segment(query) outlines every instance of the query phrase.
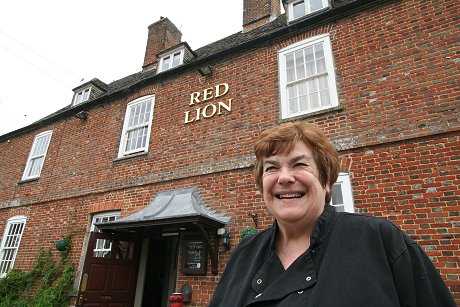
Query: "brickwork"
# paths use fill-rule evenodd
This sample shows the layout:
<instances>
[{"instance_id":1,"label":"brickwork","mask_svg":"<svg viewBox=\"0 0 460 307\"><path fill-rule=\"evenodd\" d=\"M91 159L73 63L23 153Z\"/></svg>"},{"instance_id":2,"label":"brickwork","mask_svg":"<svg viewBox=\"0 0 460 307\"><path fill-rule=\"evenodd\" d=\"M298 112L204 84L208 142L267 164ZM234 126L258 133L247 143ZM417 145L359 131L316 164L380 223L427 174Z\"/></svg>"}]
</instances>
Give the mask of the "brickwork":
<instances>
[{"instance_id":1,"label":"brickwork","mask_svg":"<svg viewBox=\"0 0 460 307\"><path fill-rule=\"evenodd\" d=\"M243 228L254 225L250 214L258 214L259 230L268 227L273 221L266 211L252 176L253 157L252 146L254 138L264 129L279 123L278 51L284 47L319 34L330 33L339 93L339 108L297 119L315 123L325 130L341 155L341 171L350 173L356 210L361 213L386 218L398 225L421 244L433 261L456 298L460 303L460 191L460 162L458 72L458 56L454 42L459 35L458 20L460 4L456 0L426 1L396 1L326 24L306 30L298 29L283 36L211 61L214 71L210 76L202 77L193 68L178 74L170 74L158 83L146 83L143 87L89 109L89 118L83 121L71 116L1 142L2 169L0 175L0 233L4 232L5 222L9 217L20 214L27 215L28 219L15 267L30 268L38 247L52 247L62 234L72 233L72 261L80 268L91 214L120 208L122 217L137 212L150 202L155 192L197 186L204 203L221 214L231 217L227 229L232 237L232 247L238 242ZM117 158L126 107L135 98L155 94L155 109L148 153L126 158ZM45 130L54 130L40 179L20 182L34 136ZM177 290L188 279L194 291L192 306L206 306L220 277L212 276L209 264L207 276L186 276L178 272ZM184 124L185 113L230 99L233 110ZM190 105L190 93L228 83L228 93L219 98ZM222 249L219 254L219 274L223 271L230 252Z\"/></svg>"}]
</instances>

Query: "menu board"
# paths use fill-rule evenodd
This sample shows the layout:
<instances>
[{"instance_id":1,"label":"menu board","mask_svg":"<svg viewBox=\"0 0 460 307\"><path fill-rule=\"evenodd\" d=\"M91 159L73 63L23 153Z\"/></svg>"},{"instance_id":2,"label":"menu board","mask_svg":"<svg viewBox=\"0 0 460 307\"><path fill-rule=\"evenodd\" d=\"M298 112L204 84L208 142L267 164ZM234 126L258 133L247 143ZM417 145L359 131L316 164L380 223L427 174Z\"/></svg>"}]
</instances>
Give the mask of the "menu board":
<instances>
[{"instance_id":1,"label":"menu board","mask_svg":"<svg viewBox=\"0 0 460 307\"><path fill-rule=\"evenodd\" d=\"M206 266L207 260L206 245L204 241L200 240L184 240L183 257L183 272L186 274L206 274Z\"/></svg>"}]
</instances>

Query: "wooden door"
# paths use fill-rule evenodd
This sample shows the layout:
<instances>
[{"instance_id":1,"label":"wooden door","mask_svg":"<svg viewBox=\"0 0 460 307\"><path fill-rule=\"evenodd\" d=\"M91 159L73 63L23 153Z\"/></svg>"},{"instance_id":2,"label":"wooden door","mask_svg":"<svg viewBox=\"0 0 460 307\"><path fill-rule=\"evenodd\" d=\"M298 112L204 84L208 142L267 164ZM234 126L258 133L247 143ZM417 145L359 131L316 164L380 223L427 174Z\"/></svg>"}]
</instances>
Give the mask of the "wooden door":
<instances>
[{"instance_id":1,"label":"wooden door","mask_svg":"<svg viewBox=\"0 0 460 307\"><path fill-rule=\"evenodd\" d=\"M126 237L112 235L96 232L92 232L90 237L84 265L77 303L78 307L128 307L133 305L136 283L141 244L140 240Z\"/></svg>"}]
</instances>

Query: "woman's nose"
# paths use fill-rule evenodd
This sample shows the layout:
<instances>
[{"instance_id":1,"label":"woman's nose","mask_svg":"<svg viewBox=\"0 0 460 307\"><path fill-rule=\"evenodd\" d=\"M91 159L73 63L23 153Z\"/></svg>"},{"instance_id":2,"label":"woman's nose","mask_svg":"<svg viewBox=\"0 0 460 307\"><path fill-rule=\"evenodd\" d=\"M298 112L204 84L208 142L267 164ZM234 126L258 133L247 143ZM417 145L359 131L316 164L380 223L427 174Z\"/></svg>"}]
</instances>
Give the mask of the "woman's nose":
<instances>
[{"instance_id":1,"label":"woman's nose","mask_svg":"<svg viewBox=\"0 0 460 307\"><path fill-rule=\"evenodd\" d=\"M281 168L278 173L279 174L278 181L279 184L283 184L295 182L295 178L293 173L291 169L287 168Z\"/></svg>"}]
</instances>

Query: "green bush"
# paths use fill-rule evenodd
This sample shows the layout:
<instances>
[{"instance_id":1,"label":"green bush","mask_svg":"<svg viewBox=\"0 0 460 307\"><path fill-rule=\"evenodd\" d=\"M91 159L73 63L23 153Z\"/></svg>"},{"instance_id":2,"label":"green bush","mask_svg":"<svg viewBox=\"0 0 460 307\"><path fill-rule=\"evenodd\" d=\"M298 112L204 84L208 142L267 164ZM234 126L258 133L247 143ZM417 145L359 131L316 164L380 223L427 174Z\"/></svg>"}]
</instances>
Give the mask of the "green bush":
<instances>
[{"instance_id":1,"label":"green bush","mask_svg":"<svg viewBox=\"0 0 460 307\"><path fill-rule=\"evenodd\" d=\"M62 252L59 261L53 261L52 253L50 249L41 249L38 254L34 267L29 271L13 270L8 273L4 278L0 279L0 307L22 307L26 306L47 307L58 307L67 306L69 302L69 294L73 287L74 275L74 268L68 259L69 251Z\"/></svg>"}]
</instances>

